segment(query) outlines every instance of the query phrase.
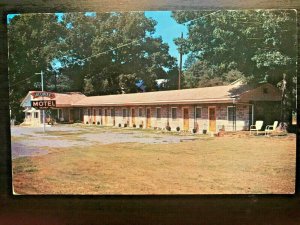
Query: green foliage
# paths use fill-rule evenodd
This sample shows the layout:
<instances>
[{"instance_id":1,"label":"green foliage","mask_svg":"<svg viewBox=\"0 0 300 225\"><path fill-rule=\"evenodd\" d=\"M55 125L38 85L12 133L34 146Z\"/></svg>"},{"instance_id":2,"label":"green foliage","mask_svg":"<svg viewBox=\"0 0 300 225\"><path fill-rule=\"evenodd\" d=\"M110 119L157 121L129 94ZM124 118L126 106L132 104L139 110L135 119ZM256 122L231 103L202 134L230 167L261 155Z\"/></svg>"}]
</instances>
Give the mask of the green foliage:
<instances>
[{"instance_id":1,"label":"green foliage","mask_svg":"<svg viewBox=\"0 0 300 225\"><path fill-rule=\"evenodd\" d=\"M68 57L65 57L65 64L69 67L74 67L74 61L95 55L84 62L78 61L82 69L81 73L73 74L71 76L77 76L74 89L78 89L78 91L83 91L87 94L91 95L106 94L112 94L124 92L137 92L138 90L135 83L139 80L143 80L148 90L155 90L155 79L162 78L167 78L168 74L164 68L171 69L175 67L175 59L168 54L168 45L162 42L162 38L153 38L156 23L154 20L146 18L143 13L97 13L95 17L89 17L82 15L66 14L64 18L64 25L71 24L72 29L69 29L69 34L66 41L68 52ZM82 76L90 79L89 86L94 88L81 86L82 82Z\"/></svg>"},{"instance_id":2,"label":"green foliage","mask_svg":"<svg viewBox=\"0 0 300 225\"><path fill-rule=\"evenodd\" d=\"M8 63L9 69L10 93L10 108L12 111L12 117L17 117L17 120L21 121L20 114L22 111L20 104L20 100L26 95L29 90L33 90L40 89L40 76L34 74L44 69L46 80L51 78L55 73L55 70L51 63L52 60L60 55L60 48L59 37L64 36L64 28L61 24L57 23L57 17L53 14L26 14L22 15L18 15L13 18L8 26L8 36L9 56Z\"/></svg>"},{"instance_id":3,"label":"green foliage","mask_svg":"<svg viewBox=\"0 0 300 225\"><path fill-rule=\"evenodd\" d=\"M186 23L189 31L188 38L184 40L176 39L175 42L178 46L183 45L186 53L188 52L189 59L185 67L189 70L192 66L191 62L195 63L198 60L207 62L209 66L215 70L215 76L221 76L231 70L236 70L240 71L246 76L252 76L258 81L262 79L266 73L270 75L270 81L275 83L282 79L282 74L285 73L291 78L296 75L296 51L297 47L296 34L296 15L294 10L245 10L241 11L235 10L227 11L200 11L186 12L182 11L173 13L174 19L179 23Z\"/></svg>"},{"instance_id":4,"label":"green foliage","mask_svg":"<svg viewBox=\"0 0 300 225\"><path fill-rule=\"evenodd\" d=\"M237 70L232 70L228 71L229 72L223 74L222 77L224 77L225 81L225 82L229 83L233 83L232 82L242 79L240 80L244 80L246 79L244 74L241 72Z\"/></svg>"},{"instance_id":5,"label":"green foliage","mask_svg":"<svg viewBox=\"0 0 300 225\"><path fill-rule=\"evenodd\" d=\"M297 37L296 12L292 10L233 10L219 11L179 11L173 12L172 16L178 23L185 24L188 28L188 37L183 40L182 38L174 40L178 47L183 46L183 52L189 56L185 64L185 70L184 74L186 87L208 86L227 83L233 81L233 79L243 77L252 84L258 83L268 77L267 81L275 85L283 79L283 74L286 74L287 86L286 84L287 112L291 111L296 106L296 97L295 92L296 86L294 82L296 75L297 45Z\"/></svg>"},{"instance_id":6,"label":"green foliage","mask_svg":"<svg viewBox=\"0 0 300 225\"><path fill-rule=\"evenodd\" d=\"M170 71L176 70L176 59L168 54L169 46L162 41L161 37L154 37L156 21L148 18L141 12L128 12L124 13L98 13L94 16L88 16L83 13L65 13L60 23L54 14L22 14L14 17L8 25L9 53L10 106L13 116L23 114L20 105L20 100L26 95L29 90L40 90L40 76L33 74L44 70L45 90L62 92L67 91L79 91L89 95L126 93L139 91L135 84L138 80L143 80L147 90L156 90L155 79L168 78ZM54 66L55 62L61 64L60 68Z\"/></svg>"}]
</instances>

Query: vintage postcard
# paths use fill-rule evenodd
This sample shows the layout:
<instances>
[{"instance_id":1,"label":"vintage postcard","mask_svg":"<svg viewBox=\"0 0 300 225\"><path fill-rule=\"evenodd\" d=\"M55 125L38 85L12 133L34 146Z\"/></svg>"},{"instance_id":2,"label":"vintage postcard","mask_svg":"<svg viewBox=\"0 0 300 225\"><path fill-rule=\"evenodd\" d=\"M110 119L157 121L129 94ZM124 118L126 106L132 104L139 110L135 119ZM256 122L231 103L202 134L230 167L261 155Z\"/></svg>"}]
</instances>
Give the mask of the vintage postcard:
<instances>
[{"instance_id":1,"label":"vintage postcard","mask_svg":"<svg viewBox=\"0 0 300 225\"><path fill-rule=\"evenodd\" d=\"M13 193L17 195L54 195L59 194L100 195L205 194L293 194L295 190L296 148L296 107L297 15L295 10L206 10L202 11L178 11L47 13L8 14L7 19L9 80Z\"/></svg>"}]
</instances>

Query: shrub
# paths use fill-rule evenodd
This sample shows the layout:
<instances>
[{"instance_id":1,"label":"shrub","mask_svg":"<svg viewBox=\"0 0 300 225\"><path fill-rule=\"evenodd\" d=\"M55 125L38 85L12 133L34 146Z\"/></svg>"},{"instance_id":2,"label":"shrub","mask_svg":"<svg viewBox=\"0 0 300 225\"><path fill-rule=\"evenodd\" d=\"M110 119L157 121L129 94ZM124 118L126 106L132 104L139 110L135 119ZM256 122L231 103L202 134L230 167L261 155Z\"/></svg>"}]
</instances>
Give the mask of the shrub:
<instances>
[{"instance_id":1,"label":"shrub","mask_svg":"<svg viewBox=\"0 0 300 225\"><path fill-rule=\"evenodd\" d=\"M195 127L193 130L193 133L196 133L197 131L197 129Z\"/></svg>"},{"instance_id":2,"label":"shrub","mask_svg":"<svg viewBox=\"0 0 300 225\"><path fill-rule=\"evenodd\" d=\"M97 125L100 125L100 122L98 120Z\"/></svg>"},{"instance_id":3,"label":"shrub","mask_svg":"<svg viewBox=\"0 0 300 225\"><path fill-rule=\"evenodd\" d=\"M179 131L180 131L180 127L177 127L176 130Z\"/></svg>"},{"instance_id":4,"label":"shrub","mask_svg":"<svg viewBox=\"0 0 300 225\"><path fill-rule=\"evenodd\" d=\"M124 127L127 127L127 123L126 124L125 122Z\"/></svg>"},{"instance_id":5,"label":"shrub","mask_svg":"<svg viewBox=\"0 0 300 225\"><path fill-rule=\"evenodd\" d=\"M136 126L136 124L133 124L134 129Z\"/></svg>"},{"instance_id":6,"label":"shrub","mask_svg":"<svg viewBox=\"0 0 300 225\"><path fill-rule=\"evenodd\" d=\"M141 128L143 128L143 125L141 124L138 126Z\"/></svg>"},{"instance_id":7,"label":"shrub","mask_svg":"<svg viewBox=\"0 0 300 225\"><path fill-rule=\"evenodd\" d=\"M95 124L95 122L92 123Z\"/></svg>"},{"instance_id":8,"label":"shrub","mask_svg":"<svg viewBox=\"0 0 300 225\"><path fill-rule=\"evenodd\" d=\"M119 122L118 126L121 127L121 124Z\"/></svg>"},{"instance_id":9,"label":"shrub","mask_svg":"<svg viewBox=\"0 0 300 225\"><path fill-rule=\"evenodd\" d=\"M166 130L169 131L171 131L171 127L170 126L166 126Z\"/></svg>"},{"instance_id":10,"label":"shrub","mask_svg":"<svg viewBox=\"0 0 300 225\"><path fill-rule=\"evenodd\" d=\"M86 124L90 124L89 123L87 120Z\"/></svg>"}]
</instances>

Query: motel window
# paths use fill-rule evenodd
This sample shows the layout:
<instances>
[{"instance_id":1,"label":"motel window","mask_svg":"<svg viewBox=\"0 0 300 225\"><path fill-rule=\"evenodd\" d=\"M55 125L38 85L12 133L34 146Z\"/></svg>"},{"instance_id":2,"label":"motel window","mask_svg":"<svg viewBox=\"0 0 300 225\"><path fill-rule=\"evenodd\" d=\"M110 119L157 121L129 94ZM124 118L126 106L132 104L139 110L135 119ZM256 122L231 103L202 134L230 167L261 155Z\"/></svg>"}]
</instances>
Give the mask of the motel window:
<instances>
[{"instance_id":1,"label":"motel window","mask_svg":"<svg viewBox=\"0 0 300 225\"><path fill-rule=\"evenodd\" d=\"M90 109L87 109L87 115L90 116L91 112L90 114Z\"/></svg>"},{"instance_id":2,"label":"motel window","mask_svg":"<svg viewBox=\"0 0 300 225\"><path fill-rule=\"evenodd\" d=\"M98 115L101 116L102 114L102 109L99 109L98 111Z\"/></svg>"},{"instance_id":3,"label":"motel window","mask_svg":"<svg viewBox=\"0 0 300 225\"><path fill-rule=\"evenodd\" d=\"M234 107L232 106L228 106L227 109L227 120L229 121L233 121L234 117Z\"/></svg>"},{"instance_id":4,"label":"motel window","mask_svg":"<svg viewBox=\"0 0 300 225\"><path fill-rule=\"evenodd\" d=\"M138 114L140 118L141 116L142 118L142 108L139 108Z\"/></svg>"},{"instance_id":5,"label":"motel window","mask_svg":"<svg viewBox=\"0 0 300 225\"><path fill-rule=\"evenodd\" d=\"M177 119L177 108L173 108L171 109L172 119Z\"/></svg>"},{"instance_id":6,"label":"motel window","mask_svg":"<svg viewBox=\"0 0 300 225\"><path fill-rule=\"evenodd\" d=\"M34 112L34 118L38 118L38 112Z\"/></svg>"},{"instance_id":7,"label":"motel window","mask_svg":"<svg viewBox=\"0 0 300 225\"><path fill-rule=\"evenodd\" d=\"M127 109L123 109L123 118L126 118L127 116Z\"/></svg>"},{"instance_id":8,"label":"motel window","mask_svg":"<svg viewBox=\"0 0 300 225\"><path fill-rule=\"evenodd\" d=\"M156 108L156 117L159 121L161 118L161 108Z\"/></svg>"},{"instance_id":9,"label":"motel window","mask_svg":"<svg viewBox=\"0 0 300 225\"><path fill-rule=\"evenodd\" d=\"M202 108L198 107L196 109L196 118L201 118L202 116Z\"/></svg>"}]
</instances>

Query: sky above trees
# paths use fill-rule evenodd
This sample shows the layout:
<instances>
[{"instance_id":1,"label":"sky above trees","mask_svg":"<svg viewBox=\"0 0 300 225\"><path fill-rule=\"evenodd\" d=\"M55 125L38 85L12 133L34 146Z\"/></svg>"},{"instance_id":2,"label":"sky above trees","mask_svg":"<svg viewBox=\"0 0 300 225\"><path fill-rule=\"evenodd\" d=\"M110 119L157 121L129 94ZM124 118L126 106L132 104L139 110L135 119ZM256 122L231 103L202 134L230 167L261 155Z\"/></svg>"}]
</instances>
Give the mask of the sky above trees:
<instances>
[{"instance_id":1,"label":"sky above trees","mask_svg":"<svg viewBox=\"0 0 300 225\"><path fill-rule=\"evenodd\" d=\"M157 37L161 36L163 41L169 45L169 51L170 55L171 55L179 60L179 54L177 48L177 47L174 42L174 39L180 37L182 31L184 38L187 34L187 28L185 25L179 24L171 17L172 13L171 11L145 11L145 16L149 18L153 18L157 22L155 34ZM9 23L12 18L16 15L19 15L17 14L8 14L7 17L7 22ZM64 13L55 13L58 17L58 21L61 21ZM91 12L87 12L86 15L92 16L96 13ZM188 56L183 56L183 61L184 63L187 57ZM56 63L59 65L58 61Z\"/></svg>"}]
</instances>

